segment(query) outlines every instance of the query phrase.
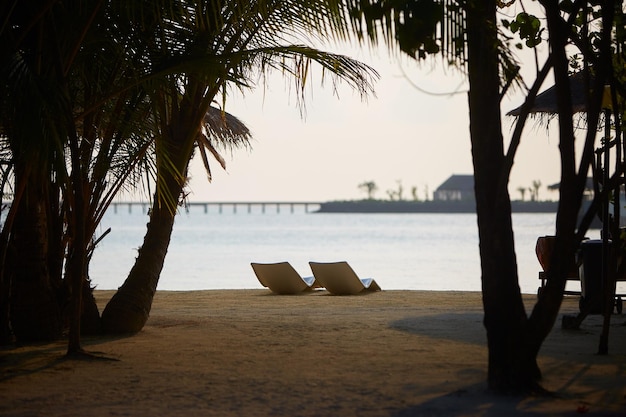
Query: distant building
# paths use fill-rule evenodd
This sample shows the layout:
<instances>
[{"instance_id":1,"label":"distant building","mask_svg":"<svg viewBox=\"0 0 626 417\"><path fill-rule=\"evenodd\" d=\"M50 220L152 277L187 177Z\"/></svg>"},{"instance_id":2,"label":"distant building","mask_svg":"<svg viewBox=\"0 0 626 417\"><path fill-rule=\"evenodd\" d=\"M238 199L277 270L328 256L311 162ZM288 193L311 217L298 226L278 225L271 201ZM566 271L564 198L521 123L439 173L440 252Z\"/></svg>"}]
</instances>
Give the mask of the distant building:
<instances>
[{"instance_id":1,"label":"distant building","mask_svg":"<svg viewBox=\"0 0 626 417\"><path fill-rule=\"evenodd\" d=\"M470 201L475 199L474 192L474 179L473 175L452 175L434 191L434 200L439 201Z\"/></svg>"}]
</instances>

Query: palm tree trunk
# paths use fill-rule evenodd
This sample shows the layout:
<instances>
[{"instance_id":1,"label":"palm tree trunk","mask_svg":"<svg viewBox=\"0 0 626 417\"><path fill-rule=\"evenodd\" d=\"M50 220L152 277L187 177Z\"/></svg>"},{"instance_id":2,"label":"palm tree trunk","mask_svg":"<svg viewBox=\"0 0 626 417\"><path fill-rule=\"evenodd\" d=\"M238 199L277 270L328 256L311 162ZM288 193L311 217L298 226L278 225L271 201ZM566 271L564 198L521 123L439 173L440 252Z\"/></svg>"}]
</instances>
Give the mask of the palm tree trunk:
<instances>
[{"instance_id":1,"label":"palm tree trunk","mask_svg":"<svg viewBox=\"0 0 626 417\"><path fill-rule=\"evenodd\" d=\"M207 111L210 102L215 92L207 98L204 94L205 85L194 81L187 86L188 90L179 107L172 111L175 115L162 128L163 136L157 138L157 181L154 201L143 245L140 249L135 263L126 280L104 309L102 316L102 325L105 333L123 334L139 332L147 321L170 241L178 202L183 190L195 140L199 133L200 123Z\"/></svg>"},{"instance_id":2,"label":"palm tree trunk","mask_svg":"<svg viewBox=\"0 0 626 417\"><path fill-rule=\"evenodd\" d=\"M148 319L152 303L169 245L176 212L172 210L163 204L155 204L152 208L143 245L139 250L137 259L126 280L106 306L102 314L102 325L105 333L116 334L138 333L143 327ZM178 191L173 195L179 195L182 187L178 185Z\"/></svg>"},{"instance_id":3,"label":"palm tree trunk","mask_svg":"<svg viewBox=\"0 0 626 417\"><path fill-rule=\"evenodd\" d=\"M33 181L31 177L13 224L5 268L5 279L9 279L11 284L10 309L10 319L13 332L17 341L32 341L53 340L60 337L62 328L60 310L57 297L50 283L48 265L46 202L39 187L44 181ZM20 170L16 170L16 177L19 176ZM15 178L18 183L21 179Z\"/></svg>"}]
</instances>

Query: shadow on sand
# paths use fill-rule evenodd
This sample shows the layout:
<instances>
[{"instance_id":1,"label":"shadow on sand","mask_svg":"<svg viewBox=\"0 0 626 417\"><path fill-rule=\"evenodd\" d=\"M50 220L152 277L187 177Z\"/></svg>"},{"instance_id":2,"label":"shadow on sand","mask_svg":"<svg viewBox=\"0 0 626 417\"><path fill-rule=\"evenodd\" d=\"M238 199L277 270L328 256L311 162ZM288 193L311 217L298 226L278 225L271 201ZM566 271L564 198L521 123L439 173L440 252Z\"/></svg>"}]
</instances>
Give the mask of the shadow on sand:
<instances>
[{"instance_id":1,"label":"shadow on sand","mask_svg":"<svg viewBox=\"0 0 626 417\"><path fill-rule=\"evenodd\" d=\"M487 389L486 382L471 385L396 412L392 417L427 416L474 417L526 416L554 416L565 417L582 415L614 417L626 415L623 411L612 411L626 400L621 390L626 382L626 366L623 362L624 356L619 352L615 357L595 355L593 348L597 341L601 317L597 317L588 321L585 329L571 331L555 328L544 344L540 356L551 358L541 366L546 380L558 375L563 378L558 382L553 396L511 396L497 395ZM483 313L452 313L407 317L389 323L390 328L418 336L424 336L486 347L486 332L482 323ZM619 319L613 322L614 338L623 349L624 327ZM605 365L611 362L614 366L611 376L594 374L594 367ZM593 394L597 403L591 404L585 402L583 393ZM571 351L571 347L576 344L580 350L580 338L584 338L583 351ZM578 386L576 390L582 397L572 394L572 386ZM613 385L608 390L600 378ZM460 330L451 332L451 328ZM604 410L602 404L608 405Z\"/></svg>"},{"instance_id":2,"label":"shadow on sand","mask_svg":"<svg viewBox=\"0 0 626 417\"><path fill-rule=\"evenodd\" d=\"M597 417L618 417L623 416L624 412L618 412L599 410L594 410L594 407L574 400L544 397L500 396L489 392L483 384L479 384L435 398L424 403L406 408L390 415L394 417L437 417L442 416L453 417L573 417L582 415Z\"/></svg>"},{"instance_id":3,"label":"shadow on sand","mask_svg":"<svg viewBox=\"0 0 626 417\"><path fill-rule=\"evenodd\" d=\"M486 337L485 330L482 324L483 313L457 313L451 312L427 316L408 317L391 322L389 326L390 328L412 334L437 338L451 338L456 341L486 346ZM450 332L450 328L459 329L463 329L462 331L454 332Z\"/></svg>"},{"instance_id":4,"label":"shadow on sand","mask_svg":"<svg viewBox=\"0 0 626 417\"><path fill-rule=\"evenodd\" d=\"M0 382L10 380L20 376L33 374L60 366L65 362L74 361L118 362L119 358L113 357L103 352L91 349L99 344L128 337L129 335L103 335L99 336L87 336L82 338L82 343L86 350L72 355L67 355L67 341L63 340L4 347L0 351Z\"/></svg>"}]
</instances>

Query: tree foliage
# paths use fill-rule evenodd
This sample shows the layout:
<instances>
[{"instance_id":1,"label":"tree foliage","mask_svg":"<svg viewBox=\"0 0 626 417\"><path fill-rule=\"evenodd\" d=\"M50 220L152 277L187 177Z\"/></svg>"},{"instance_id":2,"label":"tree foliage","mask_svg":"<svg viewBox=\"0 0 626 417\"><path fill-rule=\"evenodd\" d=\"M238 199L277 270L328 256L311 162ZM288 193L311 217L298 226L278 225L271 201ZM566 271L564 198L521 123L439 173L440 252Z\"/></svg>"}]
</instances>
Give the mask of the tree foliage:
<instances>
[{"instance_id":1,"label":"tree foliage","mask_svg":"<svg viewBox=\"0 0 626 417\"><path fill-rule=\"evenodd\" d=\"M142 186L154 197L153 214L154 240L162 244L144 248L154 266L132 288L149 308L167 248L178 203L184 198L189 160L199 153L210 177L210 159L214 157L223 166L220 149L248 144L249 130L232 127L239 122L223 110L229 91L254 89L261 75L276 70L291 78L303 100L310 65L315 62L336 82L343 80L365 95L370 91L377 73L360 62L308 46L309 35L340 38L347 36L339 1L313 0L305 2L182 0L157 2L101 0L53 1L42 3L11 1L0 4L0 145L6 168L5 182L13 191L13 200L2 231L0 246L0 302L2 334L4 341L12 335L21 340L52 339L58 337L70 318L68 353L80 353L81 316L86 307L95 308L88 276L89 260L100 237L94 235L107 207L120 190ZM120 319L130 322L134 319L127 316ZM96 328L100 318L95 310Z\"/></svg>"}]
</instances>

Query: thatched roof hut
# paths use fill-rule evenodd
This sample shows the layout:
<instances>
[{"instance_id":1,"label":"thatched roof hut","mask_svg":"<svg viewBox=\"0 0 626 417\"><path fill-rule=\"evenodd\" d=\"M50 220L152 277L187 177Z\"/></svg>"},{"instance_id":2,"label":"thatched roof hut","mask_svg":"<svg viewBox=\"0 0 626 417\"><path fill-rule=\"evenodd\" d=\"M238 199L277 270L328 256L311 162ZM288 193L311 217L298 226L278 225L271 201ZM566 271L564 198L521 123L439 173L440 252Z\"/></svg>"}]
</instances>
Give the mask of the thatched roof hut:
<instances>
[{"instance_id":1,"label":"thatched roof hut","mask_svg":"<svg viewBox=\"0 0 626 417\"><path fill-rule=\"evenodd\" d=\"M455 174L451 176L436 189L434 193L434 200L443 201L474 200L474 175L461 175Z\"/></svg>"}]
</instances>

